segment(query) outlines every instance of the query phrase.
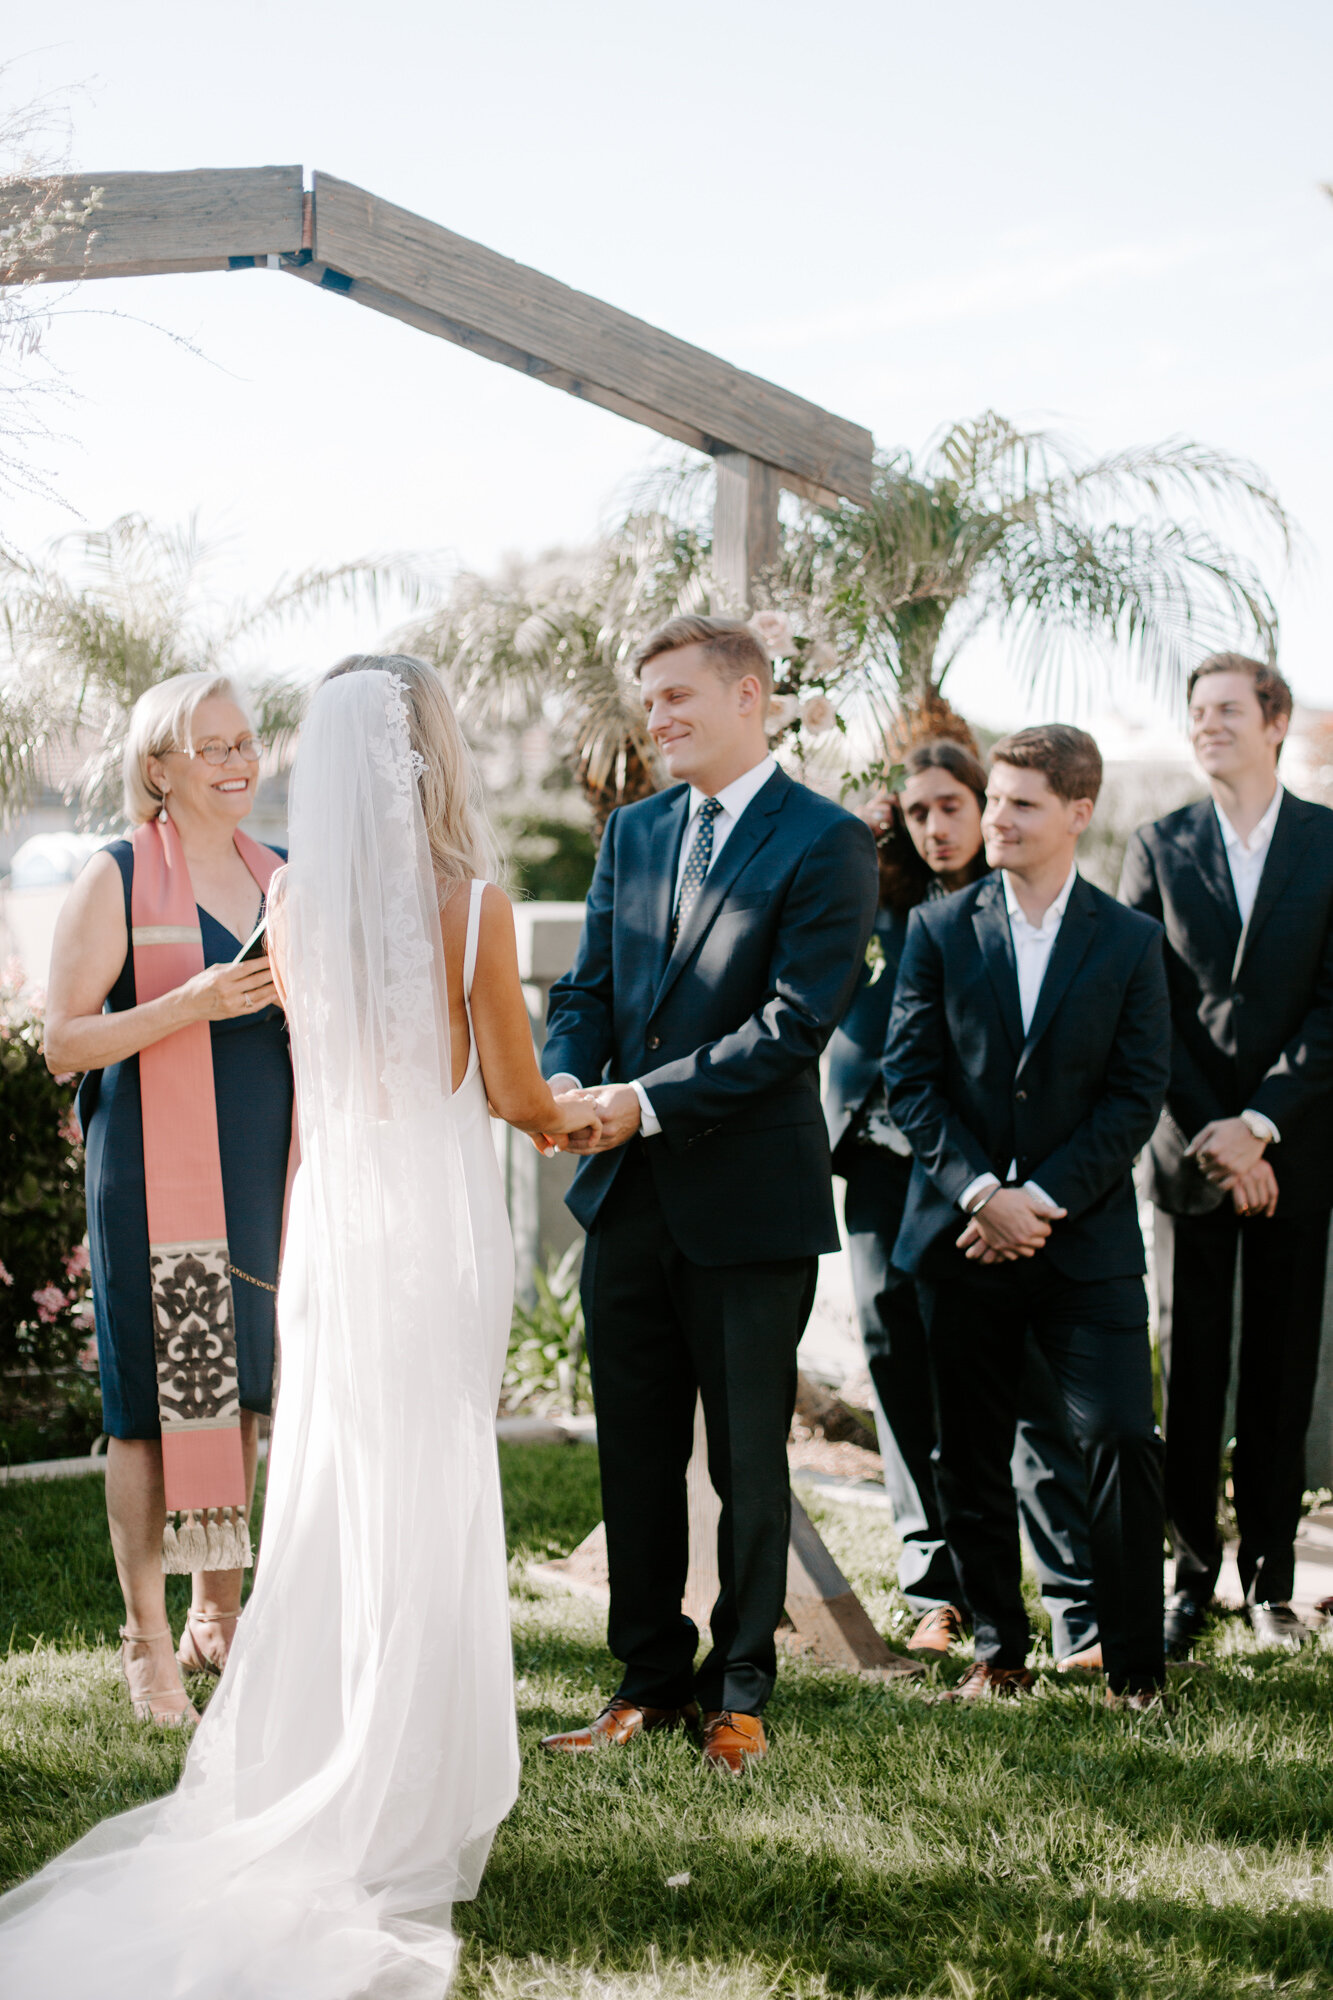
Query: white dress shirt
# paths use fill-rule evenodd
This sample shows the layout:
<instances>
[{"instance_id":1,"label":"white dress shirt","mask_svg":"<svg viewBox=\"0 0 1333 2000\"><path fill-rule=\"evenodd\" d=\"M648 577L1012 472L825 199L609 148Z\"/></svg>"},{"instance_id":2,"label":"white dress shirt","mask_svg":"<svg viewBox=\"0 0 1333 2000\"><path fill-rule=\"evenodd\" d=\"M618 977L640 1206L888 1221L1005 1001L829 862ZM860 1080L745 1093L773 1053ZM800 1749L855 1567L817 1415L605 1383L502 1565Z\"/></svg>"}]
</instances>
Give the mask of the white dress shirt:
<instances>
[{"instance_id":1,"label":"white dress shirt","mask_svg":"<svg viewBox=\"0 0 1333 2000\"><path fill-rule=\"evenodd\" d=\"M1077 875L1076 863L1057 897L1046 910L1040 924L1032 924L1024 912L1007 873L1001 874L1015 958L1023 1032L1026 1037L1035 1015L1044 978ZM977 1196L1000 1185L998 1177L990 1173L977 1177L962 1193L958 1206L968 1211ZM1053 1208L1058 1205L1033 1181L1025 1182L1026 1192ZM1016 1161L1010 1163L1008 1178L1013 1181L1016 1171Z\"/></svg>"},{"instance_id":2,"label":"white dress shirt","mask_svg":"<svg viewBox=\"0 0 1333 2000\"><path fill-rule=\"evenodd\" d=\"M1285 790L1279 782L1266 812L1246 839L1240 835L1215 799L1214 806L1243 927L1250 921ZM1271 1143L1280 1142L1279 1130L1266 1115L1248 1108L1239 1115L1255 1136Z\"/></svg>"},{"instance_id":3,"label":"white dress shirt","mask_svg":"<svg viewBox=\"0 0 1333 2000\"><path fill-rule=\"evenodd\" d=\"M1247 924L1252 913L1260 881L1283 798L1283 787L1279 784L1265 813L1247 838L1241 837L1215 799L1214 804L1242 923Z\"/></svg>"},{"instance_id":4,"label":"white dress shirt","mask_svg":"<svg viewBox=\"0 0 1333 2000\"><path fill-rule=\"evenodd\" d=\"M721 809L713 820L713 841L708 872L714 867L727 840L747 808L777 768L776 759L769 753L755 766L714 794L705 793L692 785L689 792L688 812L678 860L672 902L673 913L679 898L682 877L698 827L700 811L709 796L715 798ZM657 1136L662 1129L640 1080L633 1079L631 1085L639 1099L641 1110L640 1132L643 1137ZM580 1081L569 1073L559 1073L550 1080L552 1088L582 1088Z\"/></svg>"}]
</instances>

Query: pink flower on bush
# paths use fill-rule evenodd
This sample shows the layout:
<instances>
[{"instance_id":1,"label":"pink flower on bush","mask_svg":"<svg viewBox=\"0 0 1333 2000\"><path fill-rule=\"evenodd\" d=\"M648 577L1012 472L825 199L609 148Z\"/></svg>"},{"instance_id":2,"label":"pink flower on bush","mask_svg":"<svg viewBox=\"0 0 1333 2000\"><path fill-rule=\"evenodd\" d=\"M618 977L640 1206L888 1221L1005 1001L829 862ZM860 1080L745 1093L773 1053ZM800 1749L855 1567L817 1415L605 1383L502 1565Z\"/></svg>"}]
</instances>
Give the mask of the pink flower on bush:
<instances>
[{"instance_id":1,"label":"pink flower on bush","mask_svg":"<svg viewBox=\"0 0 1333 2000\"><path fill-rule=\"evenodd\" d=\"M52 1284L41 1288L31 1295L38 1308L38 1318L45 1324L54 1323L69 1302L65 1293L57 1285Z\"/></svg>"},{"instance_id":2,"label":"pink flower on bush","mask_svg":"<svg viewBox=\"0 0 1333 2000\"><path fill-rule=\"evenodd\" d=\"M83 1243L73 1249L64 1260L64 1267L67 1278L74 1280L87 1275L90 1271L90 1259L88 1247Z\"/></svg>"},{"instance_id":3,"label":"pink flower on bush","mask_svg":"<svg viewBox=\"0 0 1333 2000\"><path fill-rule=\"evenodd\" d=\"M826 695L814 694L801 705L800 715L803 726L815 735L823 734L835 725L836 712L832 703Z\"/></svg>"},{"instance_id":4,"label":"pink flower on bush","mask_svg":"<svg viewBox=\"0 0 1333 2000\"><path fill-rule=\"evenodd\" d=\"M792 652L794 637L789 617L783 612L772 610L761 610L753 615L749 622L749 628L761 642L771 657L776 655L787 656Z\"/></svg>"},{"instance_id":5,"label":"pink flower on bush","mask_svg":"<svg viewBox=\"0 0 1333 2000\"><path fill-rule=\"evenodd\" d=\"M2 1261L0 1261L0 1283L12 1287L14 1280L12 1275Z\"/></svg>"}]
</instances>

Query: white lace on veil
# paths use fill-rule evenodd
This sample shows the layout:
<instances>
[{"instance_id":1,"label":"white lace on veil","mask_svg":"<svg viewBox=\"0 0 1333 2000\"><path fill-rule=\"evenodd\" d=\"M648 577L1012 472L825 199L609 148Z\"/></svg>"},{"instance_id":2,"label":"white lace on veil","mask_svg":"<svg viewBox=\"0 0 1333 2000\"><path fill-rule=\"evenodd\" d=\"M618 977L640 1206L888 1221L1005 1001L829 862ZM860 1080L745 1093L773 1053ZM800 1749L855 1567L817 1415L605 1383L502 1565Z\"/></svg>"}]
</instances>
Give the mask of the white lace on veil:
<instances>
[{"instance_id":1,"label":"white lace on veil","mask_svg":"<svg viewBox=\"0 0 1333 2000\"><path fill-rule=\"evenodd\" d=\"M454 1964L449 1904L474 1893L495 1828L513 1801L517 1780L504 1544L493 1423L506 1327L475 1243L476 1144L491 1148L483 1100L478 1122L452 1094L446 983L435 887L410 751L402 685L387 673L360 670L321 687L302 732L291 801L291 860L279 897L302 1147L279 1304L283 1366L256 1583L224 1678L195 1737L182 1783L171 1798L105 1823L0 1905L0 1984L9 2000L142 2000L145 1994L256 2000L423 2000L441 1994Z\"/></svg>"}]
</instances>

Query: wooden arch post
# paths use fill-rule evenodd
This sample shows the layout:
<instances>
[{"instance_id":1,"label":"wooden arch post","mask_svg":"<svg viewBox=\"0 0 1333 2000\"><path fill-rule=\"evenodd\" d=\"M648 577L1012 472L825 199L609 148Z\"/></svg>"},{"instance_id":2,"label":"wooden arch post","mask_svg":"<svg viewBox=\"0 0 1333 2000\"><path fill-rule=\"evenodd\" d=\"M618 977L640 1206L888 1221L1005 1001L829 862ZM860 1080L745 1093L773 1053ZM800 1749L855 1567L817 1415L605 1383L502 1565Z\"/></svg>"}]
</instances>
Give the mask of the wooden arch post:
<instances>
[{"instance_id":1,"label":"wooden arch post","mask_svg":"<svg viewBox=\"0 0 1333 2000\"><path fill-rule=\"evenodd\" d=\"M720 579L739 610L752 604L754 582L777 557L778 495L784 487L817 502L870 501L874 441L869 431L653 326L336 177L315 172L308 189L300 165L172 172L77 174L31 183L31 212L78 217L33 232L0 268L0 285L181 273L270 271L317 286L324 292L460 346L711 455L716 462L715 559ZM917 1670L886 1647L794 1498L787 1612L799 1643L831 1661L884 1672ZM706 1618L715 1591L717 1504L698 1448L689 1475L694 1554L689 1597ZM596 1570L595 1534L568 1564Z\"/></svg>"}]
</instances>

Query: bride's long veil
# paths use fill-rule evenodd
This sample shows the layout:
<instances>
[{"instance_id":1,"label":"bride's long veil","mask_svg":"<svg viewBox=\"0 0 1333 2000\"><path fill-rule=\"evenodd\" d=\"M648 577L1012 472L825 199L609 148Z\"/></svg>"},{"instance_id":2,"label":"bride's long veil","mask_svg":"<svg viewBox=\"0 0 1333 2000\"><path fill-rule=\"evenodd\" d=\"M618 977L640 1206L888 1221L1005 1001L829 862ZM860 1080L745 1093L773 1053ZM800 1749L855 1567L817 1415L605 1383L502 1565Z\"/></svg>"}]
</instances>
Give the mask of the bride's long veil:
<instances>
[{"instance_id":1,"label":"bride's long veil","mask_svg":"<svg viewBox=\"0 0 1333 2000\"><path fill-rule=\"evenodd\" d=\"M284 1361L257 1578L226 1675L197 1734L180 1789L168 1799L103 1825L0 1906L0 1963L7 2000L226 1995L233 2000L345 2000L367 1993L419 2000L441 1993L454 1961L448 1905L475 1890L494 1829L512 1802L517 1780L503 1537L493 1423L504 1337L479 1276L457 1099L452 1099L447 996L436 895L400 684L388 673L359 670L323 684L303 729L291 800L291 861L279 898L302 1147L279 1309Z\"/></svg>"}]
</instances>

